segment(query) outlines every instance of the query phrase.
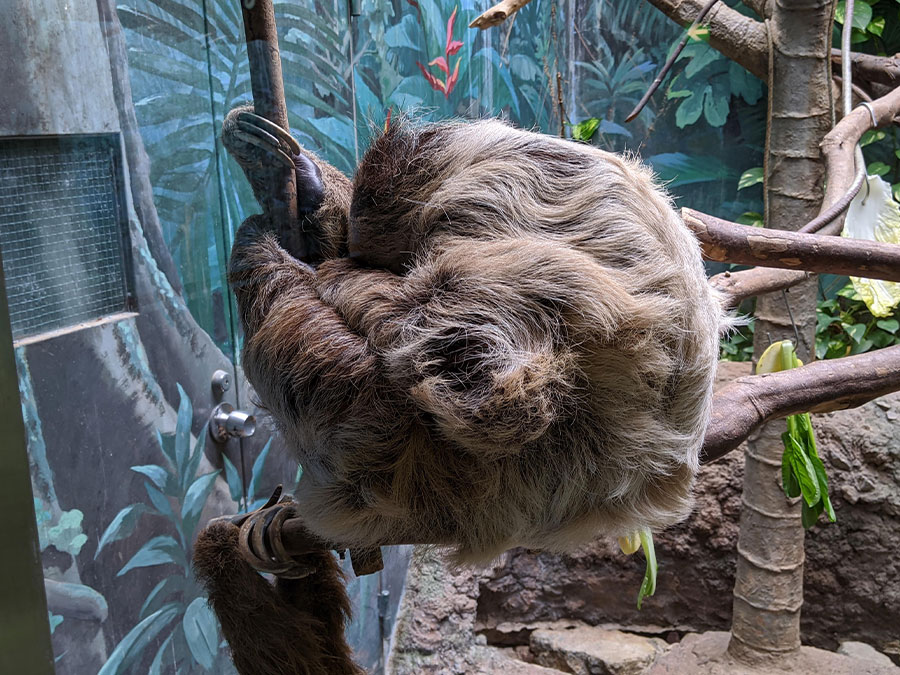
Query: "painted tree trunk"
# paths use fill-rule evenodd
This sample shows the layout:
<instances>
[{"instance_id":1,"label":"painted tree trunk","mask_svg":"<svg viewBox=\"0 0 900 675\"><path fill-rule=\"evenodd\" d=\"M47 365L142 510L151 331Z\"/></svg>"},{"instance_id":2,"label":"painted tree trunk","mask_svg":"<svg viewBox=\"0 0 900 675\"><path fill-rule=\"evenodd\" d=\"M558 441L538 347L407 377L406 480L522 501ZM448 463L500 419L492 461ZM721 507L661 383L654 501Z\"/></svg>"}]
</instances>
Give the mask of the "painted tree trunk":
<instances>
[{"instance_id":1,"label":"painted tree trunk","mask_svg":"<svg viewBox=\"0 0 900 675\"><path fill-rule=\"evenodd\" d=\"M796 229L816 215L822 198L823 165L818 144L832 125L831 79L828 60L834 7L831 0L778 0L767 4L770 58L767 150L765 161L765 223L775 229ZM786 499L781 486L781 468L783 420L766 426L748 443L738 549L739 554L734 591L732 638L728 650L733 657L752 662L774 659L800 648L800 614L803 597L804 538L799 505ZM800 359L808 362L814 352L816 278L781 293L760 296L756 304L755 358L772 342L784 339L795 341Z\"/></svg>"}]
</instances>

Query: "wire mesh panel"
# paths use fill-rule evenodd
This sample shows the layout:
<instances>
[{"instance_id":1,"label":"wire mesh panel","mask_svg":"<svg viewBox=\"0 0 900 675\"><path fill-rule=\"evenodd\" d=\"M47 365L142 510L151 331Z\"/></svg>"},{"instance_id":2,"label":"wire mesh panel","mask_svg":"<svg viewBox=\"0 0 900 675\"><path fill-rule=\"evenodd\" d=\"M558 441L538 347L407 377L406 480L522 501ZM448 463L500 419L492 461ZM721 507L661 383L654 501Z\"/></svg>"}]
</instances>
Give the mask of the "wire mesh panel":
<instances>
[{"instance_id":1,"label":"wire mesh panel","mask_svg":"<svg viewBox=\"0 0 900 675\"><path fill-rule=\"evenodd\" d=\"M13 336L17 339L55 330L130 309L130 250L122 197L122 179L117 135L14 138L0 139L0 240Z\"/></svg>"}]
</instances>

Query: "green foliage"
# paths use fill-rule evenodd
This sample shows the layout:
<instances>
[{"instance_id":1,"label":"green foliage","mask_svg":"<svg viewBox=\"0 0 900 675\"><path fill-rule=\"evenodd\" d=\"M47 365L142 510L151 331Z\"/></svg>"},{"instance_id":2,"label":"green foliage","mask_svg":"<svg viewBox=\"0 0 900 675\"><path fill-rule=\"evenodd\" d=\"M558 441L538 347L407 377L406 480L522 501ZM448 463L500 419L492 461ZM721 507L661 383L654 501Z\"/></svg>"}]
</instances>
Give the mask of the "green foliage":
<instances>
[{"instance_id":1,"label":"green foliage","mask_svg":"<svg viewBox=\"0 0 900 675\"><path fill-rule=\"evenodd\" d=\"M787 417L787 431L781 435L785 450L782 457L782 484L785 494L790 498L802 497L802 525L808 530L824 511L831 522L835 522L835 514L828 495L828 484L824 465L818 455L810 417L808 412ZM782 369L798 367L800 363L795 354L793 345L789 340L780 342Z\"/></svg>"},{"instance_id":2,"label":"green foliage","mask_svg":"<svg viewBox=\"0 0 900 675\"><path fill-rule=\"evenodd\" d=\"M169 436L157 435L162 460L160 464L133 466L132 470L143 477L148 502L131 504L120 510L100 537L95 558L112 543L131 536L144 515L162 520L172 533L151 537L119 570L117 576L123 576L136 569L166 566L173 571L151 590L139 610L138 621L118 643L99 675L116 675L130 672L147 657L143 654L162 638L150 667L150 673L160 673L165 660L168 672L230 672L230 661L217 649L221 641L217 620L206 602L205 593L193 578L190 563L190 544L194 539L200 515L211 493L218 471L196 476L208 434L207 427L203 427L195 444L191 447L192 405L179 384L180 402L174 435Z\"/></svg>"},{"instance_id":3,"label":"green foliage","mask_svg":"<svg viewBox=\"0 0 900 675\"><path fill-rule=\"evenodd\" d=\"M652 532L647 529L640 530L640 539L646 563L645 574L640 587L637 602L637 609L640 611L644 597L655 595L657 572L657 563Z\"/></svg>"},{"instance_id":4,"label":"green foliage","mask_svg":"<svg viewBox=\"0 0 900 675\"><path fill-rule=\"evenodd\" d=\"M874 317L870 312L851 284L847 283L834 297L819 302L817 307L816 358L836 358L866 352L870 350L900 344L900 312L896 311L891 317L883 318Z\"/></svg>"},{"instance_id":5,"label":"green foliage","mask_svg":"<svg viewBox=\"0 0 900 675\"><path fill-rule=\"evenodd\" d=\"M721 340L720 345L721 349L720 356L721 360L742 362L751 360L753 355L754 347L754 323L750 322L746 324L738 326L732 330Z\"/></svg>"}]
</instances>

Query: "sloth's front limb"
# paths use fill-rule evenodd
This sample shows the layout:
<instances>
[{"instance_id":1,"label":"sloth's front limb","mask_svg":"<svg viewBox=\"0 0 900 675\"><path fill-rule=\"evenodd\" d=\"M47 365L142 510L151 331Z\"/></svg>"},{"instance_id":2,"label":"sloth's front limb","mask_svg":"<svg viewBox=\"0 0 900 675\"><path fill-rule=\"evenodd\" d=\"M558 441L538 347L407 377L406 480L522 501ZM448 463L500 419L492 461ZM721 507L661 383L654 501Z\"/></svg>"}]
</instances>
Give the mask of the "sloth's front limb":
<instances>
[{"instance_id":1,"label":"sloth's front limb","mask_svg":"<svg viewBox=\"0 0 900 675\"><path fill-rule=\"evenodd\" d=\"M244 368L264 404L286 425L302 425L325 438L332 427L338 425L348 433L370 426L376 430L388 424L383 408L391 405L391 397L386 394L378 357L365 337L350 328L344 318L320 297L317 287L317 272L310 266L297 260L284 251L266 225L265 216L253 216L237 231L230 261L229 279L235 293L245 335Z\"/></svg>"},{"instance_id":2,"label":"sloth's front limb","mask_svg":"<svg viewBox=\"0 0 900 675\"><path fill-rule=\"evenodd\" d=\"M300 146L288 131L253 113L253 106L246 105L232 109L223 123L223 143L230 154L242 168L264 213L270 214L282 211L284 196L281 192L287 173L293 171L295 175L298 222L294 225L300 232L301 250L289 250L294 257L310 262L342 255L346 252L346 237L352 188L349 180L334 167Z\"/></svg>"}]
</instances>

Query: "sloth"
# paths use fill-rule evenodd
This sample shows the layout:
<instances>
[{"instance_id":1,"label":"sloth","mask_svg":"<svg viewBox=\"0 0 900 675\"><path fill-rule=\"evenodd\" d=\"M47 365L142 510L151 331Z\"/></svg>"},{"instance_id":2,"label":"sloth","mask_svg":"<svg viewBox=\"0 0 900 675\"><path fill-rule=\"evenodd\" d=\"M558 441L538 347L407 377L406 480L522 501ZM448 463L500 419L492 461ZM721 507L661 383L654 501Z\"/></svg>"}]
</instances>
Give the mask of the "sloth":
<instances>
[{"instance_id":1,"label":"sloth","mask_svg":"<svg viewBox=\"0 0 900 675\"><path fill-rule=\"evenodd\" d=\"M244 170L265 213L247 219L235 236L229 272L244 332L243 369L304 468L295 499L304 522L315 535L353 549L396 543L426 543L450 548L457 563L484 562L513 546L562 551L601 535L622 536L641 528L661 529L687 516L710 404L723 309L707 283L698 245L649 171L633 158L608 153L590 146L514 128L498 120L427 123L395 119L370 144L351 181L274 125L240 107L227 117L222 140ZM296 172L299 217L291 246L279 239L270 219L273 180L286 171ZM200 552L200 574L214 590L228 553L213 547ZM318 627L332 620L311 617Z\"/></svg>"}]
</instances>

